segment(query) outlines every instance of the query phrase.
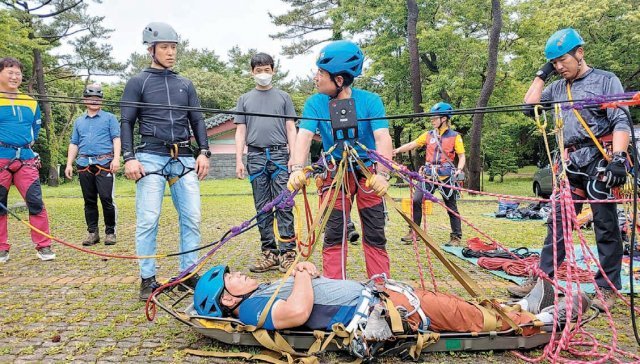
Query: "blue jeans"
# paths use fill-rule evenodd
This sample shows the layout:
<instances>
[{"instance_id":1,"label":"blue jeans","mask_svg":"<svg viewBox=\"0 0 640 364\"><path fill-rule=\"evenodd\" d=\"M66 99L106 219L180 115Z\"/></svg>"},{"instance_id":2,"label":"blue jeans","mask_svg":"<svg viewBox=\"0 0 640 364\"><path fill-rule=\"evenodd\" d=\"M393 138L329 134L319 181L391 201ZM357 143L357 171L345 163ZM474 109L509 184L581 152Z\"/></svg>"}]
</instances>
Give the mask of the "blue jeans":
<instances>
[{"instance_id":1,"label":"blue jeans","mask_svg":"<svg viewBox=\"0 0 640 364\"><path fill-rule=\"evenodd\" d=\"M136 158L142 165L147 175L138 181L136 191L136 215L137 219L136 232L136 249L138 256L156 255L156 239L164 192L167 181L163 176L156 174L147 174L150 172L159 171L172 157L143 153L137 153ZM201 207L199 183L196 171L191 171L176 182L170 187L173 204L177 211L180 233L180 252L191 250L198 247L201 239L199 227L201 222ZM139 262L141 278L148 278L156 275L156 264L155 259L140 259ZM180 255L180 271L184 270L196 262L198 258L198 252ZM173 176L183 173L183 166L174 160L164 168L164 173ZM179 160L187 167L195 167L195 159L191 157L180 157Z\"/></svg>"}]
</instances>

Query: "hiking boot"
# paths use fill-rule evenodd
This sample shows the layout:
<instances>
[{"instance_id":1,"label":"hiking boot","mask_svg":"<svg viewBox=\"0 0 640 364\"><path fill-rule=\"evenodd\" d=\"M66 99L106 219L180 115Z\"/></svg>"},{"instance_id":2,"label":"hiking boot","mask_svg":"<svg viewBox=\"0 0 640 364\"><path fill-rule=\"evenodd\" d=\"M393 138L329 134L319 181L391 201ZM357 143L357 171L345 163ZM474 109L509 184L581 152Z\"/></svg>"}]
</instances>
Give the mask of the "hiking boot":
<instances>
[{"instance_id":1,"label":"hiking boot","mask_svg":"<svg viewBox=\"0 0 640 364\"><path fill-rule=\"evenodd\" d=\"M462 246L462 243L461 236L459 236L451 234L450 237L450 241L445 244L445 245L450 246L458 247Z\"/></svg>"},{"instance_id":2,"label":"hiking boot","mask_svg":"<svg viewBox=\"0 0 640 364\"><path fill-rule=\"evenodd\" d=\"M593 302L593 306L597 308L599 311L604 312L606 307L610 312L615 304L617 298L616 294L613 290L606 288L601 288L601 291L603 298L602 300L596 296Z\"/></svg>"},{"instance_id":3,"label":"hiking boot","mask_svg":"<svg viewBox=\"0 0 640 364\"><path fill-rule=\"evenodd\" d=\"M147 301L157 286L157 284L155 276L153 276L148 278L144 278L141 280L140 291L139 297L141 301Z\"/></svg>"},{"instance_id":4,"label":"hiking boot","mask_svg":"<svg viewBox=\"0 0 640 364\"><path fill-rule=\"evenodd\" d=\"M106 234L106 236L104 242L105 245L115 245L117 240L116 237L117 236L113 233L109 234Z\"/></svg>"},{"instance_id":5,"label":"hiking boot","mask_svg":"<svg viewBox=\"0 0 640 364\"><path fill-rule=\"evenodd\" d=\"M405 243L409 244L413 242L413 232L410 228L408 232L404 237L403 236L400 240Z\"/></svg>"},{"instance_id":6,"label":"hiking boot","mask_svg":"<svg viewBox=\"0 0 640 364\"><path fill-rule=\"evenodd\" d=\"M297 256L297 254L295 250L289 250L291 251L287 251L280 256L280 263L278 267L279 271L285 274L293 263Z\"/></svg>"},{"instance_id":7,"label":"hiking boot","mask_svg":"<svg viewBox=\"0 0 640 364\"><path fill-rule=\"evenodd\" d=\"M8 261L9 257L9 251L7 250L4 250L0 251L0 263L4 263Z\"/></svg>"},{"instance_id":8,"label":"hiking boot","mask_svg":"<svg viewBox=\"0 0 640 364\"><path fill-rule=\"evenodd\" d=\"M356 245L357 245L360 235L356 230L355 225L353 222L349 222L347 226L347 239L351 244Z\"/></svg>"},{"instance_id":9,"label":"hiking boot","mask_svg":"<svg viewBox=\"0 0 640 364\"><path fill-rule=\"evenodd\" d=\"M269 250L262 251L262 256L254 265L249 268L250 271L254 273L260 273L265 272L270 270L274 270L279 268L279 258L276 254Z\"/></svg>"},{"instance_id":10,"label":"hiking boot","mask_svg":"<svg viewBox=\"0 0 640 364\"><path fill-rule=\"evenodd\" d=\"M567 319L567 307L566 297L562 297L559 302L557 307L558 313L557 319L558 323L562 324L566 323ZM573 293L573 304L570 321L575 322L578 316L578 302L579 298L577 293ZM580 299L582 300L581 307L582 315L588 310L591 305L591 301L584 292L581 292ZM541 310L541 312L547 312L553 314L556 308L553 304Z\"/></svg>"},{"instance_id":11,"label":"hiking boot","mask_svg":"<svg viewBox=\"0 0 640 364\"><path fill-rule=\"evenodd\" d=\"M536 277L531 276L521 285L517 285L507 286L507 290L511 296L521 298L525 297L532 290L536 284Z\"/></svg>"},{"instance_id":12,"label":"hiking boot","mask_svg":"<svg viewBox=\"0 0 640 364\"><path fill-rule=\"evenodd\" d=\"M190 289L195 290L197 283L200 278L200 277L197 273L195 274L178 285L178 291L185 292L190 288Z\"/></svg>"},{"instance_id":13,"label":"hiking boot","mask_svg":"<svg viewBox=\"0 0 640 364\"><path fill-rule=\"evenodd\" d=\"M100 239L99 234L98 232L89 232L86 238L85 239L82 243L83 246L91 246L96 244L99 243Z\"/></svg>"},{"instance_id":14,"label":"hiking boot","mask_svg":"<svg viewBox=\"0 0 640 364\"><path fill-rule=\"evenodd\" d=\"M45 247L37 250L37 257L43 261L47 261L54 260L56 257L55 253L54 253L50 247Z\"/></svg>"},{"instance_id":15,"label":"hiking boot","mask_svg":"<svg viewBox=\"0 0 640 364\"><path fill-rule=\"evenodd\" d=\"M540 313L543 308L547 308L549 306L553 306L554 302L554 288L552 284L541 278L538 278L536 283L534 287L523 299L527 301L528 305L527 311L531 313L536 314Z\"/></svg>"}]
</instances>

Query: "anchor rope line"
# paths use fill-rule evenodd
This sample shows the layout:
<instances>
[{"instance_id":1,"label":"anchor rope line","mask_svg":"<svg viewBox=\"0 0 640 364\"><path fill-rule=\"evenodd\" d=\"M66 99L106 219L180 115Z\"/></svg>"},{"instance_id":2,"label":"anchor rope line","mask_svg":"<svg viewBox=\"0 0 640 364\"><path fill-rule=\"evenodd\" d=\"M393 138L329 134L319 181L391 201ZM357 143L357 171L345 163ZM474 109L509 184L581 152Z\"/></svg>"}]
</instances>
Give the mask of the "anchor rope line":
<instances>
[{"instance_id":1,"label":"anchor rope line","mask_svg":"<svg viewBox=\"0 0 640 364\"><path fill-rule=\"evenodd\" d=\"M564 109L568 108L583 109L634 105L640 104L640 92L627 92L618 94L605 95L582 99L557 101L541 101L535 104L518 104L468 108L455 110L446 114L459 115L471 115L481 113L498 113L521 112L528 108L534 108L537 104L549 109L553 104L562 104ZM102 99L102 105L110 107L142 107L152 109L168 110L189 111L216 114L239 115L284 118L297 120L305 118L300 116L266 113L259 113L203 107L172 105L153 103ZM48 103L73 104L83 104L83 98L63 95L45 95L34 93L17 93L15 97L7 96L12 93L6 93L0 95L0 99L22 100L26 99L24 95L29 96L39 102ZM442 115L442 113L434 112L389 115L383 117L361 118L357 121L367 121L383 119L391 120L404 119L427 118ZM330 121L330 119L313 119L320 121Z\"/></svg>"}]
</instances>

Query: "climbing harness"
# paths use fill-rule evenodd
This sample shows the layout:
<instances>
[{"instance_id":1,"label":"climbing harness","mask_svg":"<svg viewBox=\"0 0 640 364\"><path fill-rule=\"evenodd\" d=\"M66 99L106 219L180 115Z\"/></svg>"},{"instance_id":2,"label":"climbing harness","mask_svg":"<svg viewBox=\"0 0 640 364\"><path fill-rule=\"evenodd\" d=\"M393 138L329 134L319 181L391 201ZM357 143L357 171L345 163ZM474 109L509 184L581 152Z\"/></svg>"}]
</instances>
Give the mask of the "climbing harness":
<instances>
[{"instance_id":1,"label":"climbing harness","mask_svg":"<svg viewBox=\"0 0 640 364\"><path fill-rule=\"evenodd\" d=\"M139 150L144 150L145 147L155 145L161 145L167 148L170 154L170 159L160 168L153 171L147 172L135 182L138 183L143 178L150 175L158 175L166 179L170 187L186 175L195 170L195 168L186 166L179 158L180 150L188 150L192 156L193 155L193 151L190 140L173 143L164 141L155 137L147 136L142 136L142 143L134 148L135 152ZM170 172L176 164L180 168L177 174Z\"/></svg>"},{"instance_id":2,"label":"climbing harness","mask_svg":"<svg viewBox=\"0 0 640 364\"><path fill-rule=\"evenodd\" d=\"M257 178L263 174L267 174L268 172L267 167L269 162L273 163L277 169L273 173L269 174L269 179L273 180L282 172L288 172L288 168L272 160L271 153L277 151L282 150L286 150L287 146L285 144L280 146L274 146L262 148L260 147L248 146L248 151L251 153L264 153L266 158L264 165L259 171L249 176L249 181L252 182Z\"/></svg>"},{"instance_id":3,"label":"climbing harness","mask_svg":"<svg viewBox=\"0 0 640 364\"><path fill-rule=\"evenodd\" d=\"M26 166L32 168L39 169L41 165L39 157L36 152L36 157L32 159L28 160L24 160L20 158L22 149L31 149L31 144L27 144L20 146L15 145L6 143L0 141L0 147L14 149L16 154L4 165L0 167L0 172L7 171L13 174L17 173L20 169ZM13 165L18 164L17 167Z\"/></svg>"}]
</instances>

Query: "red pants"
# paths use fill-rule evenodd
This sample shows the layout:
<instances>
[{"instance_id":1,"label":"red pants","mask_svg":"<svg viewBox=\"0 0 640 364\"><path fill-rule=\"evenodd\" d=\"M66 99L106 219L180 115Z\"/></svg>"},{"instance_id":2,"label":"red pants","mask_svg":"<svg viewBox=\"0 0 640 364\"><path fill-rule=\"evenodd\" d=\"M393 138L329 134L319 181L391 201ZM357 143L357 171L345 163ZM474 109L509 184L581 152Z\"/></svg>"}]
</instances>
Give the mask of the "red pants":
<instances>
[{"instance_id":1,"label":"red pants","mask_svg":"<svg viewBox=\"0 0 640 364\"><path fill-rule=\"evenodd\" d=\"M455 295L416 289L415 293L421 301L421 307L425 314L430 320L429 330L437 332L482 332L484 321L482 312L474 305ZM525 312L508 312L507 315L518 325L529 323L533 320L533 315ZM413 309L404 295L392 291L386 290L385 292L389 294L391 301L397 306L403 306L411 311ZM409 323L414 330L419 327L420 319L419 315L416 313L409 317ZM539 328L535 327L524 328L523 335L527 336L539 332ZM508 330L510 327L508 323L501 319L501 326L499 330Z\"/></svg>"},{"instance_id":2,"label":"red pants","mask_svg":"<svg viewBox=\"0 0 640 364\"><path fill-rule=\"evenodd\" d=\"M23 166L20 160L13 161L6 169L9 159L0 159L0 202L7 207L8 193L11 185L14 184L25 201L29 212L29 222L37 228L48 234L50 230L49 229L48 215L43 202L38 170L33 166L36 160L27 160ZM9 250L7 230L7 211L0 208L0 250ZM37 250L51 245L50 239L34 231L31 231L31 239L36 245Z\"/></svg>"},{"instance_id":3,"label":"red pants","mask_svg":"<svg viewBox=\"0 0 640 364\"><path fill-rule=\"evenodd\" d=\"M365 187L366 179L361 173L357 173L358 179L357 183L362 187L358 187L353 173L348 172L345 176L344 189L339 191L327 191L334 178L329 177L325 179L321 188L322 194L320 203L322 204L326 198L332 198L334 193L338 192L336 202L326 224L323 251L323 276L334 279L343 279L346 275L347 248L348 244L343 240L345 228L345 222L350 214L354 194L361 222L362 232L362 244L364 252L368 278L378 274L385 273L389 278L390 270L389 258L386 248L386 239L384 230L385 222L383 199L372 192L367 193L361 189ZM348 193L344 193L345 188Z\"/></svg>"}]
</instances>

